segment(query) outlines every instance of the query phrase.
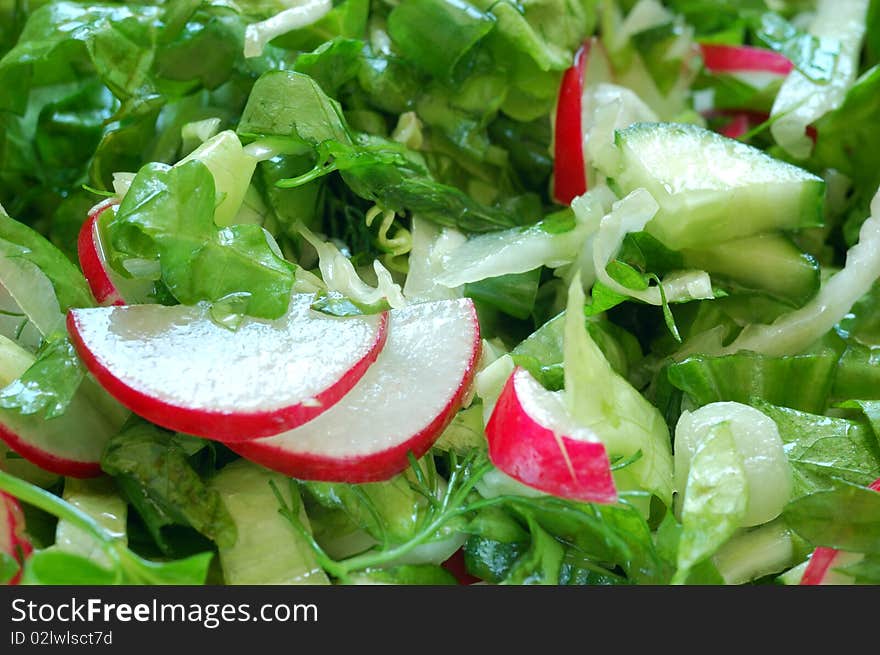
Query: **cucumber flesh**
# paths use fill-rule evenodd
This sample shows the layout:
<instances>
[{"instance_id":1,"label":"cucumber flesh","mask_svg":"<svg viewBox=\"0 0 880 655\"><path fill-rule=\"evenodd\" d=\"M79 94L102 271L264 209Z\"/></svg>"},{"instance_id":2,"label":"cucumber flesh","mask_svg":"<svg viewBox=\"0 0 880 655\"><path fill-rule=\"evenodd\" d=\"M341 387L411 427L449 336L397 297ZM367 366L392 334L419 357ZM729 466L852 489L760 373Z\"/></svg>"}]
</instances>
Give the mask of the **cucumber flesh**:
<instances>
[{"instance_id":1,"label":"cucumber flesh","mask_svg":"<svg viewBox=\"0 0 880 655\"><path fill-rule=\"evenodd\" d=\"M685 267L706 271L712 275L744 289L759 292L799 307L815 295L820 287L820 268L815 258L799 249L788 237L779 233L768 233L697 248L687 248L682 251Z\"/></svg>"},{"instance_id":2,"label":"cucumber flesh","mask_svg":"<svg viewBox=\"0 0 880 655\"><path fill-rule=\"evenodd\" d=\"M765 576L783 572L793 564L794 552L791 533L782 519L778 518L762 525L741 531L735 535L716 552L712 559L717 569L728 585L742 585Z\"/></svg>"},{"instance_id":3,"label":"cucumber flesh","mask_svg":"<svg viewBox=\"0 0 880 655\"><path fill-rule=\"evenodd\" d=\"M695 125L671 123L638 123L616 132L615 142L621 154L615 170L604 171L623 196L639 188L648 189L661 208L645 229L671 249L702 246L769 232L821 225L825 184L822 179L798 167L771 157L759 149Z\"/></svg>"},{"instance_id":4,"label":"cucumber flesh","mask_svg":"<svg viewBox=\"0 0 880 655\"><path fill-rule=\"evenodd\" d=\"M219 555L225 582L230 585L330 584L327 576L319 565L311 548L287 520L279 514L279 503L269 483L274 482L290 507L301 507L299 519L307 529L311 529L297 490L287 478L243 459L226 465L209 483L220 495L235 523L237 531L237 540L231 547L219 547Z\"/></svg>"}]
</instances>

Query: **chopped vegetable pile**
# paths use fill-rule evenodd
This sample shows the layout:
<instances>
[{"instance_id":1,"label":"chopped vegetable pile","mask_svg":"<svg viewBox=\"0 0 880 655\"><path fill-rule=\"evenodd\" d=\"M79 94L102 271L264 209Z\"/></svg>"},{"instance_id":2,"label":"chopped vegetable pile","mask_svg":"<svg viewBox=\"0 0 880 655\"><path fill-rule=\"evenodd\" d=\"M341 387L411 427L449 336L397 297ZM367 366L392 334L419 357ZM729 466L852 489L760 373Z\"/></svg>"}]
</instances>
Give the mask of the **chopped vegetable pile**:
<instances>
[{"instance_id":1,"label":"chopped vegetable pile","mask_svg":"<svg viewBox=\"0 0 880 655\"><path fill-rule=\"evenodd\" d=\"M176 0L124 3L77 0L0 0L0 581L15 584L362 584L731 585L880 584L880 20L880 2L856 0Z\"/></svg>"}]
</instances>

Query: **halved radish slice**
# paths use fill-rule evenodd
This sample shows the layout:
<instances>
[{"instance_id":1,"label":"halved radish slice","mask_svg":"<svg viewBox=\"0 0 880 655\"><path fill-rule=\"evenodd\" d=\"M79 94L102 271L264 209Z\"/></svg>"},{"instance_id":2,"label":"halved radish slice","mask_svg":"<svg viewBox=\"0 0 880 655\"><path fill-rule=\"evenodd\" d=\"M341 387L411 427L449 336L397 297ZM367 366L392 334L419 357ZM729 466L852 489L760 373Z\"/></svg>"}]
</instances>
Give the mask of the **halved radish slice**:
<instances>
[{"instance_id":1,"label":"halved radish slice","mask_svg":"<svg viewBox=\"0 0 880 655\"><path fill-rule=\"evenodd\" d=\"M851 553L828 547L818 547L814 551L800 581L800 585L827 585L850 584L852 579L845 574L837 572L833 569L857 563L865 557L859 553ZM875 491L880 492L880 477L868 487Z\"/></svg>"},{"instance_id":2,"label":"halved radish slice","mask_svg":"<svg viewBox=\"0 0 880 655\"><path fill-rule=\"evenodd\" d=\"M0 490L0 552L4 552L17 560L22 565L25 559L32 553L33 549L31 544L25 533L25 521L22 509L16 498ZM19 583L21 575L20 571L7 583L11 585Z\"/></svg>"},{"instance_id":3,"label":"halved radish slice","mask_svg":"<svg viewBox=\"0 0 880 655\"><path fill-rule=\"evenodd\" d=\"M568 205L576 197L585 193L587 189L582 127L582 98L584 82L584 70L591 45L588 41L577 51L573 65L564 72L560 87L556 110L554 132L554 163L553 196L557 203Z\"/></svg>"},{"instance_id":4,"label":"halved radish slice","mask_svg":"<svg viewBox=\"0 0 880 655\"><path fill-rule=\"evenodd\" d=\"M389 340L374 364L354 389L330 410L299 428L271 438L230 445L239 454L266 467L296 478L355 483L386 480L409 466L407 452L419 458L427 451L461 406L471 385L481 347L479 324L472 301L468 298L411 305L389 312Z\"/></svg>"},{"instance_id":5,"label":"halved radish slice","mask_svg":"<svg viewBox=\"0 0 880 655\"><path fill-rule=\"evenodd\" d=\"M793 63L785 56L772 50L747 45L699 44L705 67L712 73L762 72L775 74L781 76L788 75L794 68Z\"/></svg>"},{"instance_id":6,"label":"halved radish slice","mask_svg":"<svg viewBox=\"0 0 880 655\"><path fill-rule=\"evenodd\" d=\"M276 320L245 318L234 332L213 321L207 304L168 306L154 304L75 309L68 313L68 331L80 357L97 380L117 400L137 414L165 428L223 441L239 441L277 434L311 420L336 403L358 382L381 351L386 337L386 314L337 319L311 310L313 294L293 294L287 314Z\"/></svg>"},{"instance_id":7,"label":"halved radish slice","mask_svg":"<svg viewBox=\"0 0 880 655\"><path fill-rule=\"evenodd\" d=\"M106 411L101 403L103 391L88 377L83 382L64 414L49 421L39 416L24 416L13 410L0 409L0 437L10 449L42 469L60 475L83 478L101 475L100 458L106 443L120 428L126 416L114 411ZM9 339L0 336L0 386L5 386L21 375L34 361L34 356Z\"/></svg>"},{"instance_id":8,"label":"halved radish slice","mask_svg":"<svg viewBox=\"0 0 880 655\"><path fill-rule=\"evenodd\" d=\"M497 468L525 485L553 495L587 502L614 503L618 498L605 446L592 430L575 424L567 412L561 392L551 392L542 387L528 371L519 367L514 370L501 393L486 427L490 459Z\"/></svg>"},{"instance_id":9,"label":"halved radish slice","mask_svg":"<svg viewBox=\"0 0 880 655\"><path fill-rule=\"evenodd\" d=\"M102 305L121 305L146 301L152 288L152 282L126 279L115 272L107 262L100 230L100 218L107 211L113 211L113 207L119 203L115 197L106 199L92 208L81 228L78 237L77 249L80 266L96 301Z\"/></svg>"}]
</instances>

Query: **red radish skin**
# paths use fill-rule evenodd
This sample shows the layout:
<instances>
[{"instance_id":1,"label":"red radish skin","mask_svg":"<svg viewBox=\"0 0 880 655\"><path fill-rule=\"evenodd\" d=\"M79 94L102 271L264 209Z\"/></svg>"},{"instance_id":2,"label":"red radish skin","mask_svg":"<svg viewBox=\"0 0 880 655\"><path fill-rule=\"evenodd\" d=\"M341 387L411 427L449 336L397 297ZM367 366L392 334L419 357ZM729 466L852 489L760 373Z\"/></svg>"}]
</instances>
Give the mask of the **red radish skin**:
<instances>
[{"instance_id":1,"label":"red radish skin","mask_svg":"<svg viewBox=\"0 0 880 655\"><path fill-rule=\"evenodd\" d=\"M522 395L539 386L527 371L517 367L508 379L497 402L486 428L490 459L501 471L528 486L553 495L586 502L615 503L618 499L605 446L601 442L572 438L561 433L559 428L544 424L532 415L524 404Z\"/></svg>"},{"instance_id":2,"label":"red radish skin","mask_svg":"<svg viewBox=\"0 0 880 655\"><path fill-rule=\"evenodd\" d=\"M21 436L4 425L0 424L0 437L10 449L25 459L45 470L59 475L77 478L88 478L97 477L103 474L99 461L77 461L64 458L36 447L20 437Z\"/></svg>"},{"instance_id":3,"label":"red radish skin","mask_svg":"<svg viewBox=\"0 0 880 655\"><path fill-rule=\"evenodd\" d=\"M33 552L33 548L25 533L25 523L23 511L16 498L0 490L0 550L12 556L21 564ZM12 585L19 584L21 577L21 570L7 584Z\"/></svg>"},{"instance_id":4,"label":"red radish skin","mask_svg":"<svg viewBox=\"0 0 880 655\"><path fill-rule=\"evenodd\" d=\"M783 55L768 49L742 45L736 46L717 44L701 44L700 49L706 69L713 73L756 72L764 72L773 73L783 76L788 75L794 68L793 63Z\"/></svg>"},{"instance_id":5,"label":"red radish skin","mask_svg":"<svg viewBox=\"0 0 880 655\"><path fill-rule=\"evenodd\" d=\"M589 55L590 45L588 41L577 51L573 65L564 72L561 84L556 109L554 143L554 172L553 195L556 202L568 206L574 198L581 195L587 191L585 160L583 149L582 116L582 100L586 59Z\"/></svg>"},{"instance_id":6,"label":"red radish skin","mask_svg":"<svg viewBox=\"0 0 880 655\"><path fill-rule=\"evenodd\" d=\"M300 425L314 418L343 398L368 370L383 348L387 335L387 313L378 316L378 325L368 350L334 382L319 392L302 401L283 407L264 410L246 411L215 410L211 408L195 408L165 400L127 384L118 372L107 367L101 357L93 351L83 337L79 313L93 310L73 310L68 313L67 322L68 331L77 353L89 371L116 400L136 414L168 429L222 441L240 441L271 436ZM141 364L148 367L156 364L147 360ZM260 393L256 387L253 394Z\"/></svg>"},{"instance_id":7,"label":"red radish skin","mask_svg":"<svg viewBox=\"0 0 880 655\"><path fill-rule=\"evenodd\" d=\"M715 112L704 112L704 118L714 118L723 117L729 120L724 126L717 130L719 133L730 138L739 139L753 129L769 120L770 116L764 112L746 111L727 110ZM805 129L806 134L815 144L817 140L818 134L814 125L808 125Z\"/></svg>"},{"instance_id":8,"label":"red radish skin","mask_svg":"<svg viewBox=\"0 0 880 655\"><path fill-rule=\"evenodd\" d=\"M828 547L817 547L814 551L800 581L800 585L822 585L825 580L835 561L842 553L840 550ZM869 488L880 493L880 477L869 486Z\"/></svg>"},{"instance_id":9,"label":"red radish skin","mask_svg":"<svg viewBox=\"0 0 880 655\"><path fill-rule=\"evenodd\" d=\"M481 579L470 574L467 570L463 549L459 549L440 565L451 573L456 579L459 585L470 585L482 582Z\"/></svg>"},{"instance_id":10,"label":"red radish skin","mask_svg":"<svg viewBox=\"0 0 880 655\"><path fill-rule=\"evenodd\" d=\"M99 245L96 241L97 237L98 221L104 211L118 203L115 198L109 198L94 206L90 211L79 232L77 244L77 250L80 266L86 278L95 299L100 305L124 305L125 302L108 274L105 264L98 252Z\"/></svg>"},{"instance_id":11,"label":"red radish skin","mask_svg":"<svg viewBox=\"0 0 880 655\"><path fill-rule=\"evenodd\" d=\"M469 393L481 351L479 324L473 303L467 299L411 306L391 312L388 343L371 370L341 403L313 422L275 437L227 445L233 450L249 460L292 477L307 480L354 483L384 481L409 467L408 453L418 458L426 453L465 402ZM417 378L431 376L431 388L449 388L448 396L437 398L438 408L427 410L434 398L425 396L428 380L420 384ZM438 367L456 361L454 379L437 381ZM447 361L434 364L429 356L427 362L419 361L420 353L428 351ZM462 332L454 348L443 338L456 328ZM445 306L448 316L438 329L432 329L431 317L442 315ZM392 385L398 387L393 393L383 393L384 389ZM416 318L398 319L406 311Z\"/></svg>"},{"instance_id":12,"label":"red radish skin","mask_svg":"<svg viewBox=\"0 0 880 655\"><path fill-rule=\"evenodd\" d=\"M737 113L732 118L719 132L726 137L734 139L738 139L748 133L751 127L751 124L748 115L744 113Z\"/></svg>"},{"instance_id":13,"label":"red radish skin","mask_svg":"<svg viewBox=\"0 0 880 655\"><path fill-rule=\"evenodd\" d=\"M744 45L736 46L720 44L700 44L700 50L705 68L713 74L736 73L768 73L784 77L790 74L795 69L793 62L783 55L768 49ZM768 120L769 115L744 111L732 113L732 121L719 132L731 138L739 138L751 128ZM817 138L816 126L808 125L805 132L815 145Z\"/></svg>"}]
</instances>

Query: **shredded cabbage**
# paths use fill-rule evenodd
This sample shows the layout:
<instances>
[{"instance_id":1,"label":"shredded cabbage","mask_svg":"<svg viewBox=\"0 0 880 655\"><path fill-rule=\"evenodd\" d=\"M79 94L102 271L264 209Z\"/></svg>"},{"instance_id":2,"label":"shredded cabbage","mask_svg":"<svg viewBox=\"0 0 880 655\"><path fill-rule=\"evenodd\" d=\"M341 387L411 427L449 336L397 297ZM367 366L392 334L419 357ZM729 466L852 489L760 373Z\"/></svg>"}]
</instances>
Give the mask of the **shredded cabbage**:
<instances>
[{"instance_id":1,"label":"shredded cabbage","mask_svg":"<svg viewBox=\"0 0 880 655\"><path fill-rule=\"evenodd\" d=\"M408 259L408 271L403 289L404 296L412 301L424 301L448 299L461 297L461 289L448 287L439 283L438 278L443 270L443 263L446 256L466 242L466 236L453 228L441 227L414 214L411 224L411 232L412 244Z\"/></svg>"},{"instance_id":2,"label":"shredded cabbage","mask_svg":"<svg viewBox=\"0 0 880 655\"><path fill-rule=\"evenodd\" d=\"M855 303L869 291L880 275L880 189L871 202L869 218L861 225L858 242L848 250L845 266L826 281L812 300L801 308L784 314L771 324L753 324L746 326L735 340L721 351L724 355L743 350L747 350L769 355L780 356L800 353L833 328L850 310Z\"/></svg>"},{"instance_id":3,"label":"shredded cabbage","mask_svg":"<svg viewBox=\"0 0 880 655\"><path fill-rule=\"evenodd\" d=\"M332 9L332 0L307 0L302 3L298 3L264 21L248 25L245 32L244 51L244 56L248 58L260 56L268 43L273 39L289 32L309 25L320 19Z\"/></svg>"},{"instance_id":4,"label":"shredded cabbage","mask_svg":"<svg viewBox=\"0 0 880 655\"><path fill-rule=\"evenodd\" d=\"M574 421L594 431L605 445L609 456L631 457L639 453L638 459L613 473L618 490L637 490L651 492L669 505L672 499L672 455L667 425L659 410L624 378L615 372L586 329L583 310L585 299L581 281L576 275L569 288L565 317L563 351L564 355L565 403ZM647 504L640 504L642 511L647 511Z\"/></svg>"},{"instance_id":5,"label":"shredded cabbage","mask_svg":"<svg viewBox=\"0 0 880 655\"><path fill-rule=\"evenodd\" d=\"M582 122L584 139L583 146L590 169L590 181L593 186L603 181L600 171L612 171L617 169L618 161L618 151L615 145L615 131L629 126L637 122L655 122L659 119L656 113L632 90L615 84L601 82L585 89L582 100Z\"/></svg>"},{"instance_id":6,"label":"shredded cabbage","mask_svg":"<svg viewBox=\"0 0 880 655\"><path fill-rule=\"evenodd\" d=\"M710 276L704 271L680 271L669 274L661 283L662 289L658 286L652 286L642 290L635 290L624 286L612 278L607 271L607 267L614 259L628 233L641 232L659 209L659 205L646 189L636 189L627 196L614 204L610 212L602 220L593 247L593 261L596 278L605 285L618 293L637 299L649 304L659 306L667 302L679 302L698 299L710 299L714 297Z\"/></svg>"},{"instance_id":7,"label":"shredded cabbage","mask_svg":"<svg viewBox=\"0 0 880 655\"><path fill-rule=\"evenodd\" d=\"M378 284L373 288L363 281L350 260L332 243L323 241L307 228L300 224L299 231L306 240L317 252L319 259L319 266L324 284L329 290L336 291L353 301L372 306L384 300L393 308L403 307L407 304L400 287L393 279L390 272L377 260L372 263Z\"/></svg>"},{"instance_id":8,"label":"shredded cabbage","mask_svg":"<svg viewBox=\"0 0 880 655\"><path fill-rule=\"evenodd\" d=\"M791 156L800 159L808 157L812 150L812 142L806 133L807 127L828 112L839 107L857 75L862 43L865 35L868 0L819 0L815 15L807 30L820 39L827 50L838 52L834 68L834 73L830 80L820 82L812 80L795 68L785 80L775 99L771 112L771 133L778 144Z\"/></svg>"},{"instance_id":9,"label":"shredded cabbage","mask_svg":"<svg viewBox=\"0 0 880 655\"><path fill-rule=\"evenodd\" d=\"M524 228L514 228L478 235L466 241L443 257L442 270L437 279L438 283L449 288L455 288L464 284L502 275L526 272L542 266L556 268L572 262L579 252L584 241L595 228L590 221L580 219L582 215L575 214L576 218L572 229L558 233L542 223Z\"/></svg>"}]
</instances>

